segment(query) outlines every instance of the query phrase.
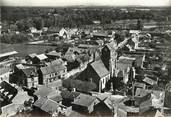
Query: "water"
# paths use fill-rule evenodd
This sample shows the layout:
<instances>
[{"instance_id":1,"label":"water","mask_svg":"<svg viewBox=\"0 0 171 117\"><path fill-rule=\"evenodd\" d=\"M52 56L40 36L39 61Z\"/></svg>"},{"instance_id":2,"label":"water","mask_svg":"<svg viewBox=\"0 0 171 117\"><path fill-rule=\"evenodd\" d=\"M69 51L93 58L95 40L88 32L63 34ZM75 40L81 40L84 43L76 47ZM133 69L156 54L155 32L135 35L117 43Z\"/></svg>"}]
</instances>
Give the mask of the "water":
<instances>
[{"instance_id":1,"label":"water","mask_svg":"<svg viewBox=\"0 0 171 117\"><path fill-rule=\"evenodd\" d=\"M0 53L3 53L12 51L16 51L18 52L17 56L22 57L23 57L29 54L34 53L40 54L45 52L46 49L50 49L50 48L54 49L57 47L53 46L49 46L37 45L33 45L19 44L8 44L0 43Z\"/></svg>"}]
</instances>

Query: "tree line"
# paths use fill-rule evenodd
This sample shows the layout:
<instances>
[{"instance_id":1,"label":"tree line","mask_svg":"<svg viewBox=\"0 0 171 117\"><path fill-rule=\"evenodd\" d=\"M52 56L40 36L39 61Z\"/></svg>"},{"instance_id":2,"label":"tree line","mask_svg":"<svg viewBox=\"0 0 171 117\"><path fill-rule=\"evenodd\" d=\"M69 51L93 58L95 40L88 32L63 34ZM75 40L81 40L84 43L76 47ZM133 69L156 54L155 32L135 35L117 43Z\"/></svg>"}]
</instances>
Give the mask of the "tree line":
<instances>
[{"instance_id":1,"label":"tree line","mask_svg":"<svg viewBox=\"0 0 171 117\"><path fill-rule=\"evenodd\" d=\"M157 11L149 10L151 11L142 11L136 10L133 12L124 12L119 9L115 9L93 8L90 9L86 8L30 8L14 7L10 8L6 7L2 7L2 22L7 21L9 26L11 24L17 25L16 26L19 31L26 31L29 27L33 26L37 28L38 29L42 28L43 26L50 27L54 26L63 27L78 27L84 25L92 25L94 20L98 20L103 24L109 24L114 21L118 20L133 19L142 19L151 20L162 21L166 20L166 16L171 14L169 10Z\"/></svg>"}]
</instances>

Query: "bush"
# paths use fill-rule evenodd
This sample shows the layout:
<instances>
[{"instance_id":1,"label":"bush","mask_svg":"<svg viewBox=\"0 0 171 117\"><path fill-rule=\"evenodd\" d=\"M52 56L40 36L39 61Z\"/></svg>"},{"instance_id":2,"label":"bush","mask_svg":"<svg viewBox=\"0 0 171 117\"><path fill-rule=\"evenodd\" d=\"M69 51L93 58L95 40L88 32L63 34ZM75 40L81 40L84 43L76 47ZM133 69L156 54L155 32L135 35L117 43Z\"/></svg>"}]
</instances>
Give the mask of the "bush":
<instances>
[{"instance_id":1,"label":"bush","mask_svg":"<svg viewBox=\"0 0 171 117\"><path fill-rule=\"evenodd\" d=\"M20 34L5 34L1 36L0 41L3 43L20 43L27 42L31 37L29 35L22 33L18 33Z\"/></svg>"},{"instance_id":2,"label":"bush","mask_svg":"<svg viewBox=\"0 0 171 117\"><path fill-rule=\"evenodd\" d=\"M67 88L71 90L71 89L76 88L77 91L84 92L88 92L93 90L96 89L96 84L94 83L89 82L85 81L77 80L69 79L67 79L63 81L63 84L62 82L63 87Z\"/></svg>"}]
</instances>

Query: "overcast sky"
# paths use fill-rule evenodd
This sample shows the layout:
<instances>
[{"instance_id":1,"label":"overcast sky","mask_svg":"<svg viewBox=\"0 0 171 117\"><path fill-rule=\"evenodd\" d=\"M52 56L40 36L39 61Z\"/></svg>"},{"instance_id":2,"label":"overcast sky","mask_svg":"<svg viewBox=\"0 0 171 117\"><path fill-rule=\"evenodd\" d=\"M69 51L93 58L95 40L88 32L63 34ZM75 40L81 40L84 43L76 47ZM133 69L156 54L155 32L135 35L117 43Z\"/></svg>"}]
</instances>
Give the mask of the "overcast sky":
<instances>
[{"instance_id":1,"label":"overcast sky","mask_svg":"<svg viewBox=\"0 0 171 117\"><path fill-rule=\"evenodd\" d=\"M171 0L0 0L1 2L0 4L3 6L61 6L84 5L102 5L119 6L134 5L151 6L171 6Z\"/></svg>"}]
</instances>

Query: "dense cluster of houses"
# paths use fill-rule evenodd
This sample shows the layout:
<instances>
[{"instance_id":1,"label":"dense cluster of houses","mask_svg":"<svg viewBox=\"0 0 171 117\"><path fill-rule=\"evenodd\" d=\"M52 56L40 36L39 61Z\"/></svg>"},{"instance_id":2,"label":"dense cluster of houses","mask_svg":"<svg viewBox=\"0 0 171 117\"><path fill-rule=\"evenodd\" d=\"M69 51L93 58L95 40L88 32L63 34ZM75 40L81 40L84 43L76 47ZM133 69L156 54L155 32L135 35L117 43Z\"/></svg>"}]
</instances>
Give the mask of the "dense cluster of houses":
<instances>
[{"instance_id":1,"label":"dense cluster of houses","mask_svg":"<svg viewBox=\"0 0 171 117\"><path fill-rule=\"evenodd\" d=\"M139 30L109 31L99 30L97 29L92 31L87 29L82 29L81 31L61 28L63 29L58 30L57 35L62 39L68 39L67 43L72 43L72 46L68 46L67 51L53 50L40 54L34 53L28 54L25 58L19 59L15 57L18 52L13 52L0 55L1 63L0 95L1 112L3 116L9 114L11 109L15 112L27 110L38 110L44 113L49 114L55 117L59 115L69 116L78 112L83 114L100 114L100 107L106 108L109 112L108 114L114 114L118 116L126 117L133 113L134 114L140 114L150 111L155 111L159 114L163 113L163 110L171 110L171 104L168 99L171 97L170 80L169 69L170 71L170 61L167 57L163 49L169 41L163 37L163 34L157 33L149 33ZM21 95L22 101L18 102L19 98ZM32 32L36 33L36 30L32 28ZM58 29L52 29L46 31L53 31ZM9 61L15 59L16 61L9 62ZM71 41L73 38L74 42Z\"/></svg>"}]
</instances>

